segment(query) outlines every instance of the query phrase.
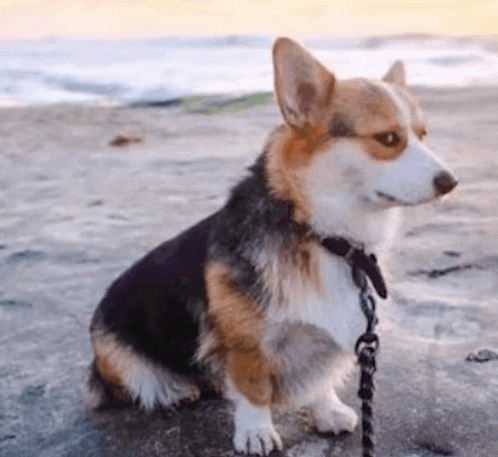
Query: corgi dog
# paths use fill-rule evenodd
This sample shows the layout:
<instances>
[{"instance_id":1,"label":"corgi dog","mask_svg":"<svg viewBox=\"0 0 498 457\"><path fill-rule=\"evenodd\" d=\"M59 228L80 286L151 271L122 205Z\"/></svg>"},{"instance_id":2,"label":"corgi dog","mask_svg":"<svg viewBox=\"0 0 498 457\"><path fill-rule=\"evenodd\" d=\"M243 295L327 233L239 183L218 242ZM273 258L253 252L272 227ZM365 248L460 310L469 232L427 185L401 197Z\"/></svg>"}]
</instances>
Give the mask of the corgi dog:
<instances>
[{"instance_id":1,"label":"corgi dog","mask_svg":"<svg viewBox=\"0 0 498 457\"><path fill-rule=\"evenodd\" d=\"M90 329L94 357L88 382L94 407L110 402L138 404L148 411L198 399L204 390L213 390L231 400L235 407L233 444L238 453L268 455L273 449L282 449L282 441L272 422L271 408L284 404L293 408L308 407L318 432L353 431L359 420L355 411L340 400L336 392L355 365L355 344L367 324L359 302L359 290L352 277L349 255L332 252L325 241L335 238L357 252L375 253L392 233L391 208L423 204L451 191L458 181L424 143L427 128L420 106L406 86L403 63L397 61L382 80L354 79L341 80L292 39L278 38L273 47L275 94L284 122L272 131L263 151L242 181L232 189L229 199L220 210L148 253L113 283L95 311Z\"/></svg>"}]
</instances>

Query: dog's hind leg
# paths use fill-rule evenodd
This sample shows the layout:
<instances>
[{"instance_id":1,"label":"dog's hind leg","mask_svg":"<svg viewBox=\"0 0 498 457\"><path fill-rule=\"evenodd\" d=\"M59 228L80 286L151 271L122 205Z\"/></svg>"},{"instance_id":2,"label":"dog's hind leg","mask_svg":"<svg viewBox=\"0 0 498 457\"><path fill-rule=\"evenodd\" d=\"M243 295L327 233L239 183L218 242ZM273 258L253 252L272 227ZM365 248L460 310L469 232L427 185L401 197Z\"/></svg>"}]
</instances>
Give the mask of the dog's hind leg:
<instances>
[{"instance_id":1,"label":"dog's hind leg","mask_svg":"<svg viewBox=\"0 0 498 457\"><path fill-rule=\"evenodd\" d=\"M88 384L90 395L91 406L96 407L102 406L107 403L137 403L146 410L150 411L157 406L165 408L173 407L184 401L196 401L200 396L200 390L196 384L186 377L175 373L166 368L153 363L130 348L117 341L111 333L104 338L92 341L95 353L95 359L92 365Z\"/></svg>"},{"instance_id":2,"label":"dog's hind leg","mask_svg":"<svg viewBox=\"0 0 498 457\"><path fill-rule=\"evenodd\" d=\"M163 366L151 361L124 342L113 333L106 329L98 320L94 319L91 330L91 341L95 357L90 369L88 384L91 406L95 408L101 407L107 404L118 404L135 403L149 411L158 406L165 408L173 407L183 401L196 401L200 396L200 389L194 382L187 377L176 373Z\"/></svg>"}]
</instances>

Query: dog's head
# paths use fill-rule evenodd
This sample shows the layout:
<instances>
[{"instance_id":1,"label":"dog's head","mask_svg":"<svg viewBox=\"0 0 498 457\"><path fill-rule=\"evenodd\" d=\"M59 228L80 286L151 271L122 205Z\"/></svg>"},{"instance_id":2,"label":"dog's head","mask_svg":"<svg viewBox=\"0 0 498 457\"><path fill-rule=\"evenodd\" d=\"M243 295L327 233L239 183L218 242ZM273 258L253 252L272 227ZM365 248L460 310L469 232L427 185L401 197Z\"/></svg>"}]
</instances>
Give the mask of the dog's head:
<instances>
[{"instance_id":1,"label":"dog's head","mask_svg":"<svg viewBox=\"0 0 498 457\"><path fill-rule=\"evenodd\" d=\"M286 123L288 137L283 148L282 163L295 174L303 189L303 194L319 212L320 206L336 200L362 206L372 211L402 205L414 205L426 202L451 191L457 183L456 179L441 161L425 146L426 125L421 109L416 99L406 87L404 67L400 61L396 62L382 80L376 81L361 78L339 80L308 52L287 37L276 40L273 50L276 98Z\"/></svg>"}]
</instances>

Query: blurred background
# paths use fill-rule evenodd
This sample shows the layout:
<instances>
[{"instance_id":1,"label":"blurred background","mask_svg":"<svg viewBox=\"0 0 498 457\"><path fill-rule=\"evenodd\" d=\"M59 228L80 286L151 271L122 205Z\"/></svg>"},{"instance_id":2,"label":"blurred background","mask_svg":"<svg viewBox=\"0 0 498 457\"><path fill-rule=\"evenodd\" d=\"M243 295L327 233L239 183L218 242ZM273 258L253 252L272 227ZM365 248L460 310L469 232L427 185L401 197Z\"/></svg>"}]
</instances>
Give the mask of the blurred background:
<instances>
[{"instance_id":1,"label":"blurred background","mask_svg":"<svg viewBox=\"0 0 498 457\"><path fill-rule=\"evenodd\" d=\"M139 101L165 100L197 94L249 93L273 90L269 50L275 36L288 35L303 42L341 77L358 76L381 77L394 60L400 58L407 62L410 84L430 86L467 86L498 83L498 35L494 35L498 21L498 1L412 0L408 1L266 0L126 0L118 2L95 0L29 0L21 2L2 0L0 4L0 105L8 105L92 101L105 101L117 104Z\"/></svg>"}]
</instances>

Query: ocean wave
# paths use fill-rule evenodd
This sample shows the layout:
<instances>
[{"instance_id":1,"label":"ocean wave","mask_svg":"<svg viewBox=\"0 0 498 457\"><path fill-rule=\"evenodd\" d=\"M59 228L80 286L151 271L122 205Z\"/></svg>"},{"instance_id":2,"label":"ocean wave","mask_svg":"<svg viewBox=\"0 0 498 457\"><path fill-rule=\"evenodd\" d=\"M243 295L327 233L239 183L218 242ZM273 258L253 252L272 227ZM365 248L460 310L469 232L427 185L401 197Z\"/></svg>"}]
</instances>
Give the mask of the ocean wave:
<instances>
[{"instance_id":1,"label":"ocean wave","mask_svg":"<svg viewBox=\"0 0 498 457\"><path fill-rule=\"evenodd\" d=\"M464 55L462 56L445 56L437 57L426 59L428 63L441 66L456 66L464 64L475 63L483 61L482 57L477 56L473 55Z\"/></svg>"},{"instance_id":2,"label":"ocean wave","mask_svg":"<svg viewBox=\"0 0 498 457\"><path fill-rule=\"evenodd\" d=\"M271 44L271 40L268 36L262 35L244 35L232 34L230 35L208 36L172 37L168 36L164 37L142 39L144 43L151 46L167 47L168 46L202 47L208 47L212 46L221 47L241 47L264 48L268 48Z\"/></svg>"},{"instance_id":3,"label":"ocean wave","mask_svg":"<svg viewBox=\"0 0 498 457\"><path fill-rule=\"evenodd\" d=\"M422 44L432 40L439 40L442 38L439 36L434 34L420 33L408 33L404 34L397 34L382 36L371 36L363 38L359 46L364 49L378 49L383 47L387 45L398 43L412 43L417 42Z\"/></svg>"},{"instance_id":4,"label":"ocean wave","mask_svg":"<svg viewBox=\"0 0 498 457\"><path fill-rule=\"evenodd\" d=\"M118 97L130 91L130 88L122 85L111 83L97 83L87 82L66 77L43 76L42 80L47 86L69 92L75 92L110 97L108 96Z\"/></svg>"},{"instance_id":5,"label":"ocean wave","mask_svg":"<svg viewBox=\"0 0 498 457\"><path fill-rule=\"evenodd\" d=\"M24 103L53 103L71 101L114 99L120 102L167 100L197 94L228 94L266 92L273 89L273 81L270 51L272 39L263 35L213 36L165 37L113 40L66 39L55 37L39 40L1 40L3 64L0 70L0 96L4 99L20 100ZM308 38L305 43L323 61L334 69L340 77L364 76L380 78L395 59L405 60L410 83L429 86L490 84L498 82L498 42L494 36L480 37L447 37L434 34L401 34L397 35L350 38L329 36Z\"/></svg>"}]
</instances>

